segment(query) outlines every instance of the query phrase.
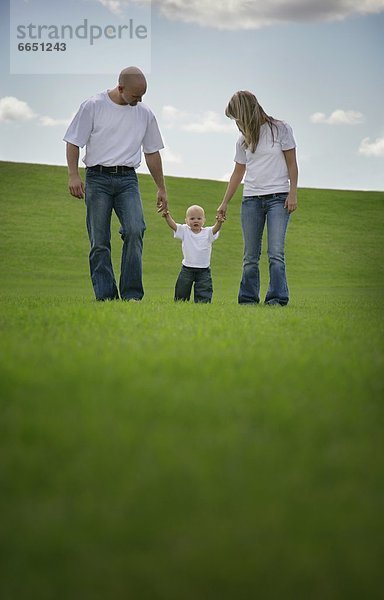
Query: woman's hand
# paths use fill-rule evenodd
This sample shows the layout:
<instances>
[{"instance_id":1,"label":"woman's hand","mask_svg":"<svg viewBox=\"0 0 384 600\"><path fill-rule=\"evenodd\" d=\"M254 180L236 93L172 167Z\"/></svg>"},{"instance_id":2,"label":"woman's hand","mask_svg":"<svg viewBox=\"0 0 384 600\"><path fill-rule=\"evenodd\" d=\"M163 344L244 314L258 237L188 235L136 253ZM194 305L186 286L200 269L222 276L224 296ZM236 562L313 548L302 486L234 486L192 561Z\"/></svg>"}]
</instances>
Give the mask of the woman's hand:
<instances>
[{"instance_id":1,"label":"woman's hand","mask_svg":"<svg viewBox=\"0 0 384 600\"><path fill-rule=\"evenodd\" d=\"M226 219L227 203L222 202L218 208L217 209L217 213L216 215L217 219L221 221L222 222Z\"/></svg>"},{"instance_id":2,"label":"woman's hand","mask_svg":"<svg viewBox=\"0 0 384 600\"><path fill-rule=\"evenodd\" d=\"M297 195L294 193L289 193L286 199L284 206L288 211L289 214L293 213L297 208Z\"/></svg>"}]
</instances>

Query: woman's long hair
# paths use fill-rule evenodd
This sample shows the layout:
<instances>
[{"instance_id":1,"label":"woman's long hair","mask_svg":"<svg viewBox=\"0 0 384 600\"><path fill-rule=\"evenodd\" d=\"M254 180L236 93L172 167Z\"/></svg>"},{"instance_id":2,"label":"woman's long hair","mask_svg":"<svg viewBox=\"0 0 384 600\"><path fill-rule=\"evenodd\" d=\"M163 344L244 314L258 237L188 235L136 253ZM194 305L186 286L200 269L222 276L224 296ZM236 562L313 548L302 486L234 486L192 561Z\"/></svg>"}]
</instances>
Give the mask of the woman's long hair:
<instances>
[{"instance_id":1,"label":"woman's long hair","mask_svg":"<svg viewBox=\"0 0 384 600\"><path fill-rule=\"evenodd\" d=\"M254 94L248 91L238 91L231 98L225 110L226 116L235 120L239 129L244 136L244 143L245 147L250 149L251 153L255 151L259 141L261 124L267 123L271 130L273 143L274 139L273 127L276 127L275 119L267 115L257 100Z\"/></svg>"}]
</instances>

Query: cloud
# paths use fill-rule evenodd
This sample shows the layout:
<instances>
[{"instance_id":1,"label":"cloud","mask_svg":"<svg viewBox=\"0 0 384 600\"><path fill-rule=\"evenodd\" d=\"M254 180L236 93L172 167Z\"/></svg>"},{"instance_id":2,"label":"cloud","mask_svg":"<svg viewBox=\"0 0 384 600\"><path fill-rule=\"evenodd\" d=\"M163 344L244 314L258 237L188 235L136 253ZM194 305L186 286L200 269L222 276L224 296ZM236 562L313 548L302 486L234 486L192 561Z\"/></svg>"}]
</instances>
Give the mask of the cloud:
<instances>
[{"instance_id":1,"label":"cloud","mask_svg":"<svg viewBox=\"0 0 384 600\"><path fill-rule=\"evenodd\" d=\"M171 20L192 23L220 29L256 29L267 26L284 23L292 23L342 20L356 14L372 14L384 12L384 0L332 0L312 2L305 0L271 0L264 2L245 0L152 0L153 7L158 7L162 15ZM132 2L131 0L97 0L116 14L123 14ZM138 4L148 4L151 0L133 0Z\"/></svg>"},{"instance_id":2,"label":"cloud","mask_svg":"<svg viewBox=\"0 0 384 600\"><path fill-rule=\"evenodd\" d=\"M213 132L218 133L224 133L233 131L235 125L231 122L225 122L223 117L213 111L207 111L202 114L195 114L184 111L172 106L168 105L163 107L162 112L162 116L166 128L170 129L176 127L184 131L187 131L195 133L209 133Z\"/></svg>"},{"instance_id":3,"label":"cloud","mask_svg":"<svg viewBox=\"0 0 384 600\"><path fill-rule=\"evenodd\" d=\"M378 138L374 141L370 142L370 138L366 136L362 141L358 150L359 154L366 156L384 157L384 137Z\"/></svg>"},{"instance_id":4,"label":"cloud","mask_svg":"<svg viewBox=\"0 0 384 600\"><path fill-rule=\"evenodd\" d=\"M199 133L208 133L213 132L217 133L233 131L233 122L223 122L219 114L215 112L211 111L207 111L200 116L193 122L188 123L184 124L181 128L186 131L194 132Z\"/></svg>"},{"instance_id":5,"label":"cloud","mask_svg":"<svg viewBox=\"0 0 384 600\"><path fill-rule=\"evenodd\" d=\"M162 117L165 123L167 128L173 128L189 115L189 114L170 105L165 105L162 109Z\"/></svg>"},{"instance_id":6,"label":"cloud","mask_svg":"<svg viewBox=\"0 0 384 600\"><path fill-rule=\"evenodd\" d=\"M98 0L100 3L108 9L114 14L119 16L123 13L124 9L124 5L129 3L119 0Z\"/></svg>"},{"instance_id":7,"label":"cloud","mask_svg":"<svg viewBox=\"0 0 384 600\"><path fill-rule=\"evenodd\" d=\"M40 124L46 127L51 127L64 125L68 126L70 122L72 119L72 117L65 119L57 119L47 116L40 116L39 119Z\"/></svg>"},{"instance_id":8,"label":"cloud","mask_svg":"<svg viewBox=\"0 0 384 600\"><path fill-rule=\"evenodd\" d=\"M11 96L7 96L0 99L0 121L25 121L33 119L37 116L33 111L28 105L27 103L16 98Z\"/></svg>"},{"instance_id":9,"label":"cloud","mask_svg":"<svg viewBox=\"0 0 384 600\"><path fill-rule=\"evenodd\" d=\"M348 125L354 125L362 123L365 119L363 114L357 111L351 110L345 111L340 109L336 109L328 118L323 112L317 112L311 115L310 119L312 123L317 124L322 124L337 125L341 124Z\"/></svg>"},{"instance_id":10,"label":"cloud","mask_svg":"<svg viewBox=\"0 0 384 600\"><path fill-rule=\"evenodd\" d=\"M164 149L161 152L162 159L164 163L180 164L183 162L182 157L171 150L167 144Z\"/></svg>"},{"instance_id":11,"label":"cloud","mask_svg":"<svg viewBox=\"0 0 384 600\"><path fill-rule=\"evenodd\" d=\"M40 125L46 127L50 127L66 125L67 126L73 118L74 114L70 117L65 119L57 119L47 116L40 115L34 112L25 101L20 100L15 97L8 96L6 97L0 98L0 122L22 122L35 120Z\"/></svg>"}]
</instances>

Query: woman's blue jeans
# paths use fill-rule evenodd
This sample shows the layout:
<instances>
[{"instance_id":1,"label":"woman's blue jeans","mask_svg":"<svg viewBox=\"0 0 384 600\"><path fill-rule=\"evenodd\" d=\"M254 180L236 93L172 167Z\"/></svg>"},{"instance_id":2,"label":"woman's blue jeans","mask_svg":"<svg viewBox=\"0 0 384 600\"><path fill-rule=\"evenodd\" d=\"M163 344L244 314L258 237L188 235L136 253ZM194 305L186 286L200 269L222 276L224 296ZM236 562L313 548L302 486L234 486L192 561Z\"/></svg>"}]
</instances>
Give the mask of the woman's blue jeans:
<instances>
[{"instance_id":1,"label":"woman's blue jeans","mask_svg":"<svg viewBox=\"0 0 384 600\"><path fill-rule=\"evenodd\" d=\"M261 252L263 231L266 223L267 227L269 269L269 286L264 303L286 305L289 300L289 294L286 277L285 256L284 248L285 244L285 239L289 218L288 210L283 206L287 197L287 192L265 196L248 196L243 198L241 210L241 221L243 233L244 245L243 271L238 298L238 302L243 304L260 303L260 278L259 263Z\"/></svg>"},{"instance_id":2,"label":"woman's blue jeans","mask_svg":"<svg viewBox=\"0 0 384 600\"><path fill-rule=\"evenodd\" d=\"M85 199L87 210L87 226L91 247L89 258L91 277L96 299L99 300L118 299L119 295L114 274L111 257L111 223L112 209L116 213L121 225L120 231L123 242L119 288L121 298L125 300L136 299L140 300L144 294L142 282L142 254L145 225L141 200L136 172L131 170L122 174L110 174L100 173L87 169L86 180Z\"/></svg>"}]
</instances>

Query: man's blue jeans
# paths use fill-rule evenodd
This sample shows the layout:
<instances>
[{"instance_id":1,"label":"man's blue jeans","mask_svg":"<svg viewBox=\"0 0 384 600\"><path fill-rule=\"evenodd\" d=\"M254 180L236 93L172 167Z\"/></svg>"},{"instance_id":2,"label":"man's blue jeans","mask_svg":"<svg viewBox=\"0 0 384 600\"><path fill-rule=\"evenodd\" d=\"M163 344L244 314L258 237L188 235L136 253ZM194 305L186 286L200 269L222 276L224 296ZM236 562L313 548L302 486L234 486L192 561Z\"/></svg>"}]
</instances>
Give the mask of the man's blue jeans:
<instances>
[{"instance_id":1,"label":"man's blue jeans","mask_svg":"<svg viewBox=\"0 0 384 600\"><path fill-rule=\"evenodd\" d=\"M243 273L238 298L238 303L260 303L260 281L259 262L261 253L262 239L265 223L267 224L269 271L270 280L265 302L269 304L287 305L289 298L289 294L286 277L284 245L289 216L288 210L283 206L287 197L287 192L265 196L249 196L243 198L241 210L241 219L244 243Z\"/></svg>"},{"instance_id":2,"label":"man's blue jeans","mask_svg":"<svg viewBox=\"0 0 384 600\"><path fill-rule=\"evenodd\" d=\"M86 180L85 199L87 210L87 226L91 247L89 258L92 283L97 300L119 299L119 295L115 279L111 258L111 223L112 209L116 213L121 225L120 231L123 242L119 288L121 298L125 300L136 299L141 299L144 294L142 282L142 254L145 225L141 200L136 172L131 170L123 174L108 174L100 173L87 169Z\"/></svg>"}]
</instances>

